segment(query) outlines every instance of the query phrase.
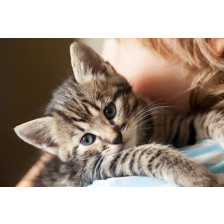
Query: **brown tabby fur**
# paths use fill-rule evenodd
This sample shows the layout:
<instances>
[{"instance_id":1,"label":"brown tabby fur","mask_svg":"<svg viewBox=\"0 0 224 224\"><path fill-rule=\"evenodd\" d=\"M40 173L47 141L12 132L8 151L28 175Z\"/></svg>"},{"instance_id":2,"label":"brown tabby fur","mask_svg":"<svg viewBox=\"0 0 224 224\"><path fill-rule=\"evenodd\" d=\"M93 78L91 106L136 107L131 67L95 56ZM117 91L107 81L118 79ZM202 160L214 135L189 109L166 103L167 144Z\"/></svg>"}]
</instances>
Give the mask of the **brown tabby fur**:
<instances>
[{"instance_id":1,"label":"brown tabby fur","mask_svg":"<svg viewBox=\"0 0 224 224\"><path fill-rule=\"evenodd\" d=\"M85 186L91 183L95 179L103 179L116 176L145 175L162 178L179 186L218 186L217 180L208 170L181 154L173 148L193 144L198 140L206 138L212 138L224 146L223 137L223 125L224 121L222 113L218 111L213 111L203 114L189 115L175 114L167 108L159 106L153 102L139 98L132 92L131 87L123 77L119 75L109 63L105 61L90 48L81 44L73 43L70 48L72 64L74 75L67 80L54 92L53 97L46 110L44 117L20 125L15 128L16 133L25 141L54 155L53 159L33 182L33 186ZM108 119L104 113L105 108L113 102L116 108L116 116L112 119ZM81 139L88 132L97 137L91 145L86 146L81 143Z\"/></svg>"}]
</instances>

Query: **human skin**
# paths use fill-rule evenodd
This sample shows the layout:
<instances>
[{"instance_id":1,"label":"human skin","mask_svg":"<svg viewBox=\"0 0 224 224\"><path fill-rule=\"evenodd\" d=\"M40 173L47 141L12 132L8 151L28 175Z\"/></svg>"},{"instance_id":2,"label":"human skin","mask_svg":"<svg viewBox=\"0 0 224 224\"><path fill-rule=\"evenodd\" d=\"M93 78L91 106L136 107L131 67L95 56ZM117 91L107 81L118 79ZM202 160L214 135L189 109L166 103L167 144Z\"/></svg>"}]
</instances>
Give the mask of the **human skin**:
<instances>
[{"instance_id":1,"label":"human skin","mask_svg":"<svg viewBox=\"0 0 224 224\"><path fill-rule=\"evenodd\" d=\"M173 106L177 110L187 112L190 110L189 103L189 92L188 90L195 75L196 71L189 69L183 69L183 65L177 55L171 53L169 57L165 59L153 53L154 52L140 44L138 40L134 39L124 39L120 40L112 39L105 39L103 43L102 57L111 63L117 71L119 73L125 77L133 87L133 91L137 94L153 100ZM23 179L19 182L17 186L22 187L32 186L32 180L40 171L44 167L45 163L51 159L50 154L44 154L41 158L29 171ZM220 56L224 53L224 39L217 39L211 39L211 45L215 53ZM166 38L165 43L169 45L169 40Z\"/></svg>"},{"instance_id":2,"label":"human skin","mask_svg":"<svg viewBox=\"0 0 224 224\"><path fill-rule=\"evenodd\" d=\"M164 59L164 58L156 54L151 50L145 47L135 39L125 39L120 40L112 39L105 39L102 54L103 58L111 63L117 71L127 79L132 86L135 93L159 102L174 106L177 110L184 111L189 111L189 91L187 91L190 86L195 73L182 68L179 58L175 55L171 54L169 58Z\"/></svg>"},{"instance_id":3,"label":"human skin","mask_svg":"<svg viewBox=\"0 0 224 224\"><path fill-rule=\"evenodd\" d=\"M133 87L133 91L138 95L141 95L145 97L174 107L177 111L186 112L190 111L189 101L191 84L194 77L198 71L193 68L188 66L184 66L184 64L180 57L172 51L172 47L169 39L162 39L170 51L170 55L165 58L157 54L150 49L139 42L139 40L133 39L122 39L118 40L114 39L106 39L104 41L102 55L104 59L109 61L119 73L125 77ZM219 56L223 55L224 49L224 38L214 38L209 40L215 54Z\"/></svg>"}]
</instances>

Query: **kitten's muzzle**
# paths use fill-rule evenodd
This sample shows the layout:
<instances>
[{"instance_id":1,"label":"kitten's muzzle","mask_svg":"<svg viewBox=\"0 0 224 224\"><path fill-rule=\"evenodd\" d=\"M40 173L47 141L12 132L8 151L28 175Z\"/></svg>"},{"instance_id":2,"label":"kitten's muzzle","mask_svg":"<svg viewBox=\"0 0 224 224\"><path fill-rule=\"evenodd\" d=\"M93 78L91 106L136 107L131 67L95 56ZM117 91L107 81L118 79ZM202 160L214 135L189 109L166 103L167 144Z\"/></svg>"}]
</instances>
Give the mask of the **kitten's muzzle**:
<instances>
[{"instance_id":1,"label":"kitten's muzzle","mask_svg":"<svg viewBox=\"0 0 224 224\"><path fill-rule=\"evenodd\" d=\"M122 135L120 131L117 127L113 127L112 129L111 127L106 129L105 129L103 133L101 133L101 136L97 136L100 140L104 142L112 145L116 145L123 144L123 140Z\"/></svg>"},{"instance_id":2,"label":"kitten's muzzle","mask_svg":"<svg viewBox=\"0 0 224 224\"><path fill-rule=\"evenodd\" d=\"M111 143L114 144L122 144L122 134L119 132L118 132L116 137L113 139Z\"/></svg>"}]
</instances>

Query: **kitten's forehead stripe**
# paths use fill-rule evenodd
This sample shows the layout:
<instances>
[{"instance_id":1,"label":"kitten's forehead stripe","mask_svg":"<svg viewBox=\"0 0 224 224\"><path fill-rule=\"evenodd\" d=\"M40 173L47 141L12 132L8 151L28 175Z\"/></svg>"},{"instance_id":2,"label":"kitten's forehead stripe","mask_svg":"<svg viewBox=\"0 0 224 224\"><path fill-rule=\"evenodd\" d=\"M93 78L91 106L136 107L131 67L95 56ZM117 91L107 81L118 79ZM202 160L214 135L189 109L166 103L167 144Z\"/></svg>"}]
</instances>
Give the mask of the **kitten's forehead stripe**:
<instances>
[{"instance_id":1,"label":"kitten's forehead stripe","mask_svg":"<svg viewBox=\"0 0 224 224\"><path fill-rule=\"evenodd\" d=\"M72 117L67 116L63 111L56 109L52 109L52 113L56 113L57 114L65 120L66 122L71 123L72 121Z\"/></svg>"},{"instance_id":2,"label":"kitten's forehead stripe","mask_svg":"<svg viewBox=\"0 0 224 224\"><path fill-rule=\"evenodd\" d=\"M71 82L70 84L73 90L75 90L77 96L82 97L84 96L84 94L80 92L79 87L78 88L76 84L75 86L75 84Z\"/></svg>"},{"instance_id":3,"label":"kitten's forehead stripe","mask_svg":"<svg viewBox=\"0 0 224 224\"><path fill-rule=\"evenodd\" d=\"M131 92L131 87L130 86L127 88L119 89L115 92L113 97L113 101L116 101L116 99L124 94L127 94Z\"/></svg>"},{"instance_id":4,"label":"kitten's forehead stripe","mask_svg":"<svg viewBox=\"0 0 224 224\"><path fill-rule=\"evenodd\" d=\"M73 113L76 113L75 108L71 106L67 105L63 105L66 109Z\"/></svg>"},{"instance_id":5,"label":"kitten's forehead stripe","mask_svg":"<svg viewBox=\"0 0 224 224\"><path fill-rule=\"evenodd\" d=\"M82 119L78 119L74 117L72 117L72 121L73 120L77 122L83 122L84 123L88 121L87 119L89 118L84 119L80 118Z\"/></svg>"},{"instance_id":6,"label":"kitten's forehead stripe","mask_svg":"<svg viewBox=\"0 0 224 224\"><path fill-rule=\"evenodd\" d=\"M99 111L100 111L100 108L96 105L86 99L84 99L80 100L84 103L86 103L91 106L95 109Z\"/></svg>"},{"instance_id":7,"label":"kitten's forehead stripe","mask_svg":"<svg viewBox=\"0 0 224 224\"><path fill-rule=\"evenodd\" d=\"M77 104L79 103L76 101L74 97L72 97L71 100Z\"/></svg>"},{"instance_id":8,"label":"kitten's forehead stripe","mask_svg":"<svg viewBox=\"0 0 224 224\"><path fill-rule=\"evenodd\" d=\"M72 116L73 117L66 115L63 111L56 109L52 109L52 113L54 112L64 119L65 121L69 123L73 123L73 121L79 122L83 122L84 123L88 121L84 119L78 119Z\"/></svg>"},{"instance_id":9,"label":"kitten's forehead stripe","mask_svg":"<svg viewBox=\"0 0 224 224\"><path fill-rule=\"evenodd\" d=\"M76 124L73 124L75 128L79 129L80 131L85 132L85 129L82 128Z\"/></svg>"},{"instance_id":10,"label":"kitten's forehead stripe","mask_svg":"<svg viewBox=\"0 0 224 224\"><path fill-rule=\"evenodd\" d=\"M83 105L85 109L87 114L92 115L92 114L88 108L84 103Z\"/></svg>"},{"instance_id":11,"label":"kitten's forehead stripe","mask_svg":"<svg viewBox=\"0 0 224 224\"><path fill-rule=\"evenodd\" d=\"M78 101L76 100L72 94L71 93L70 97L66 95L63 95L62 100L66 100L66 101L70 102L71 101L78 105ZM64 99L64 98L65 98L66 99Z\"/></svg>"}]
</instances>

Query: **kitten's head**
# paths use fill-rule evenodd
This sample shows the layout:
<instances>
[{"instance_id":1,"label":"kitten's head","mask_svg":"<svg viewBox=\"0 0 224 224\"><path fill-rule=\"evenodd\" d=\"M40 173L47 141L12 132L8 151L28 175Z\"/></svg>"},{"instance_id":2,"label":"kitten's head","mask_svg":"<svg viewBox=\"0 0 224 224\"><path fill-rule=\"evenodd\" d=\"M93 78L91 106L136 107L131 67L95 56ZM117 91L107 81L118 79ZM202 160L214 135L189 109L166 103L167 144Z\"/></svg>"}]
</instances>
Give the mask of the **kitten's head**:
<instances>
[{"instance_id":1,"label":"kitten's head","mask_svg":"<svg viewBox=\"0 0 224 224\"><path fill-rule=\"evenodd\" d=\"M15 130L19 137L28 143L60 157L64 161L75 157L82 158L99 152L102 153L109 152L113 153L126 148L135 146L142 140L137 135L137 127L139 120L140 110L142 110L142 106L140 102L133 93L130 86L124 78L118 74L110 64L106 62L90 48L85 45L78 43L73 43L70 48L72 66L74 75L67 80L54 92L53 97L46 110L45 116L41 118L33 120L15 127Z\"/></svg>"}]
</instances>

